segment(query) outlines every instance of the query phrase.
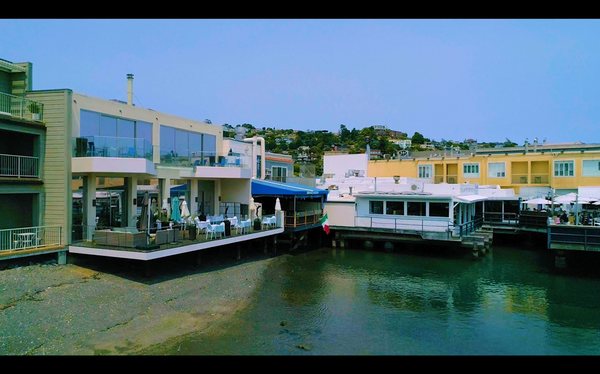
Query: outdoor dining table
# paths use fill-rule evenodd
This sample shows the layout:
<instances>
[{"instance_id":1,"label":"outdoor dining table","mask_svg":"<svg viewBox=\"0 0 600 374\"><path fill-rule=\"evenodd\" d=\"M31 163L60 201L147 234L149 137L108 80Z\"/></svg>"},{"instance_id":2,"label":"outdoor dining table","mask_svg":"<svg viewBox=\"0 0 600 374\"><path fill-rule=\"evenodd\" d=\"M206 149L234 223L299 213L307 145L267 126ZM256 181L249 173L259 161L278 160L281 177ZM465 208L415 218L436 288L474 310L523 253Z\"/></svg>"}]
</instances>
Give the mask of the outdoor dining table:
<instances>
[{"instance_id":1,"label":"outdoor dining table","mask_svg":"<svg viewBox=\"0 0 600 374\"><path fill-rule=\"evenodd\" d=\"M16 234L16 248L23 248L31 246L33 246L36 241L36 233L32 232L27 232L23 233L20 233Z\"/></svg>"}]
</instances>

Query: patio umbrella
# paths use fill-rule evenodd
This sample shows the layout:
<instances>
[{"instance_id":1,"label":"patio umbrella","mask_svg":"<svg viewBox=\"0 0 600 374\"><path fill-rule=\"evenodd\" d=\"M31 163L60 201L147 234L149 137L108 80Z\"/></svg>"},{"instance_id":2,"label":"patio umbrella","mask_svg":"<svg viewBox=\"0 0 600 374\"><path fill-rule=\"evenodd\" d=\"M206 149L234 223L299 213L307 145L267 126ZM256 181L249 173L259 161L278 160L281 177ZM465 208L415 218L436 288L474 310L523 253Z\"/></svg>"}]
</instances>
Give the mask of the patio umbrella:
<instances>
[{"instance_id":1,"label":"patio umbrella","mask_svg":"<svg viewBox=\"0 0 600 374\"><path fill-rule=\"evenodd\" d=\"M535 204L533 205L540 204L551 204L551 201L543 198L535 198L524 201L523 202L523 203L530 204Z\"/></svg>"},{"instance_id":2,"label":"patio umbrella","mask_svg":"<svg viewBox=\"0 0 600 374\"><path fill-rule=\"evenodd\" d=\"M179 199L177 198L172 198L172 209L171 218L174 222L178 222L182 219L181 218L179 207Z\"/></svg>"},{"instance_id":3,"label":"patio umbrella","mask_svg":"<svg viewBox=\"0 0 600 374\"><path fill-rule=\"evenodd\" d=\"M589 197L579 196L575 193L570 193L560 196L555 199L555 202L561 204L568 204L577 202L579 204L585 204L598 200L595 198Z\"/></svg>"},{"instance_id":4,"label":"patio umbrella","mask_svg":"<svg viewBox=\"0 0 600 374\"><path fill-rule=\"evenodd\" d=\"M275 211L280 211L282 210L281 207L280 199L278 198L276 198L275 205Z\"/></svg>"},{"instance_id":5,"label":"patio umbrella","mask_svg":"<svg viewBox=\"0 0 600 374\"><path fill-rule=\"evenodd\" d=\"M187 203L184 198L185 197L180 197L181 203L181 217L185 219L186 218L190 216L190 212L188 208Z\"/></svg>"},{"instance_id":6,"label":"patio umbrella","mask_svg":"<svg viewBox=\"0 0 600 374\"><path fill-rule=\"evenodd\" d=\"M167 214L167 221L170 215L170 206L167 199L163 199L162 210L165 210Z\"/></svg>"},{"instance_id":7,"label":"patio umbrella","mask_svg":"<svg viewBox=\"0 0 600 374\"><path fill-rule=\"evenodd\" d=\"M251 196L249 204L250 219L254 219L256 216L255 217L256 211L256 206L254 202L254 200Z\"/></svg>"}]
</instances>

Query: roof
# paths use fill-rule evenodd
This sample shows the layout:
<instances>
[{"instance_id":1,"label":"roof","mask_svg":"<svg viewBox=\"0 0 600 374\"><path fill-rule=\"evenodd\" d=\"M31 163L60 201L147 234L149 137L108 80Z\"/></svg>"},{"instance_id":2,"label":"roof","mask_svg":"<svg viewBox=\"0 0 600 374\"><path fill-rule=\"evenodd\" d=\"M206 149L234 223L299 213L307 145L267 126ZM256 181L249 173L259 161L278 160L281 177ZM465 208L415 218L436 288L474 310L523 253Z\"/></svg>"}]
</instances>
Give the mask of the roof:
<instances>
[{"instance_id":1,"label":"roof","mask_svg":"<svg viewBox=\"0 0 600 374\"><path fill-rule=\"evenodd\" d=\"M326 196L329 191L310 187L305 185L290 183L277 182L268 180L260 180L252 179L251 194L254 196L292 196L315 197L322 195Z\"/></svg>"},{"instance_id":2,"label":"roof","mask_svg":"<svg viewBox=\"0 0 600 374\"><path fill-rule=\"evenodd\" d=\"M463 195L461 196L456 196L455 199L461 202L465 202L468 203L486 200L489 198L487 196L477 195Z\"/></svg>"}]
</instances>

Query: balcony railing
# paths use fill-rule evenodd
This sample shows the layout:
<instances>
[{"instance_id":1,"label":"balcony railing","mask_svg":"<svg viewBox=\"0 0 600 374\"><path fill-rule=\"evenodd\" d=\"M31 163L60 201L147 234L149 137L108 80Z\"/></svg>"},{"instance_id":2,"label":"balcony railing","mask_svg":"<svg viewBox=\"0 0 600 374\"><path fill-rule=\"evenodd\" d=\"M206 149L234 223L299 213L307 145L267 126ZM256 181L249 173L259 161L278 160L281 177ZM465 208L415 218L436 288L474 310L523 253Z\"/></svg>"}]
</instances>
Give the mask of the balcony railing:
<instances>
[{"instance_id":1,"label":"balcony railing","mask_svg":"<svg viewBox=\"0 0 600 374\"><path fill-rule=\"evenodd\" d=\"M0 93L0 114L9 115L17 118L29 120L42 121L43 119L43 110L44 106L43 104L20 96L16 96L4 93Z\"/></svg>"},{"instance_id":2,"label":"balcony railing","mask_svg":"<svg viewBox=\"0 0 600 374\"><path fill-rule=\"evenodd\" d=\"M291 212L285 215L285 227L294 227L315 224L319 222L323 214L322 210L318 209L318 210L303 211L295 212Z\"/></svg>"},{"instance_id":3,"label":"balcony railing","mask_svg":"<svg viewBox=\"0 0 600 374\"><path fill-rule=\"evenodd\" d=\"M512 184L528 184L528 174L512 174L511 178Z\"/></svg>"},{"instance_id":4,"label":"balcony railing","mask_svg":"<svg viewBox=\"0 0 600 374\"><path fill-rule=\"evenodd\" d=\"M213 152L195 152L190 155L192 156L181 156L174 152L170 152L166 153L161 153L160 159L160 163L165 165L191 167L229 167L250 168L250 157L244 156L232 155L220 156Z\"/></svg>"},{"instance_id":5,"label":"balcony railing","mask_svg":"<svg viewBox=\"0 0 600 374\"><path fill-rule=\"evenodd\" d=\"M0 177L29 178L39 178L40 174L38 164L38 157L4 154L0 154Z\"/></svg>"},{"instance_id":6,"label":"balcony railing","mask_svg":"<svg viewBox=\"0 0 600 374\"><path fill-rule=\"evenodd\" d=\"M444 176L434 176L434 183L436 184L443 183L456 184L457 182L457 175L446 175L444 179Z\"/></svg>"},{"instance_id":7,"label":"balcony railing","mask_svg":"<svg viewBox=\"0 0 600 374\"><path fill-rule=\"evenodd\" d=\"M7 250L16 250L38 248L48 246L61 245L61 226L37 226L35 227L31 227L8 229L0 230L0 251Z\"/></svg>"},{"instance_id":8,"label":"balcony railing","mask_svg":"<svg viewBox=\"0 0 600 374\"><path fill-rule=\"evenodd\" d=\"M73 157L107 157L130 158L145 158L152 161L152 145L146 139L142 138L114 137L102 136L88 136L84 137L73 138Z\"/></svg>"},{"instance_id":9,"label":"balcony railing","mask_svg":"<svg viewBox=\"0 0 600 374\"><path fill-rule=\"evenodd\" d=\"M541 174L535 173L537 174L531 174L531 184L548 184L549 182L549 175L546 173Z\"/></svg>"}]
</instances>

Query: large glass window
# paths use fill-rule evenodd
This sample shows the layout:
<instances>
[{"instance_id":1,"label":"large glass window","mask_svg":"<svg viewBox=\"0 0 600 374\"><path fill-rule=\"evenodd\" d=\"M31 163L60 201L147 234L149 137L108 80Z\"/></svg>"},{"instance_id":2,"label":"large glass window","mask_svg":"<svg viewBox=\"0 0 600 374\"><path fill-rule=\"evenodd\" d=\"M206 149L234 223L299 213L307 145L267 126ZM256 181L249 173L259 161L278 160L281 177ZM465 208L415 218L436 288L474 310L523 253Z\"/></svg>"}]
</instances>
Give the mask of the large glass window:
<instances>
[{"instance_id":1,"label":"large glass window","mask_svg":"<svg viewBox=\"0 0 600 374\"><path fill-rule=\"evenodd\" d=\"M423 178L428 179L432 177L432 165L419 165L418 168L418 178Z\"/></svg>"},{"instance_id":2,"label":"large glass window","mask_svg":"<svg viewBox=\"0 0 600 374\"><path fill-rule=\"evenodd\" d=\"M600 160L583 160L583 166L582 175L587 177L592 176L600 176Z\"/></svg>"},{"instance_id":3,"label":"large glass window","mask_svg":"<svg viewBox=\"0 0 600 374\"><path fill-rule=\"evenodd\" d=\"M407 215L414 216L425 216L426 214L426 203L424 202L413 202L409 201L408 203L407 201Z\"/></svg>"},{"instance_id":4,"label":"large glass window","mask_svg":"<svg viewBox=\"0 0 600 374\"><path fill-rule=\"evenodd\" d=\"M189 136L189 151L192 157L199 157L201 156L202 148L202 134L196 133L190 133Z\"/></svg>"},{"instance_id":5,"label":"large glass window","mask_svg":"<svg viewBox=\"0 0 600 374\"><path fill-rule=\"evenodd\" d=\"M117 118L108 116L101 115L100 121L100 125L99 134L97 134L101 136L116 137L117 135Z\"/></svg>"},{"instance_id":6,"label":"large glass window","mask_svg":"<svg viewBox=\"0 0 600 374\"><path fill-rule=\"evenodd\" d=\"M164 126L160 126L160 152L161 158L164 156L175 156L175 128Z\"/></svg>"},{"instance_id":7,"label":"large glass window","mask_svg":"<svg viewBox=\"0 0 600 374\"><path fill-rule=\"evenodd\" d=\"M94 136L99 135L100 121L100 113L84 110L80 110L80 137Z\"/></svg>"},{"instance_id":8,"label":"large glass window","mask_svg":"<svg viewBox=\"0 0 600 374\"><path fill-rule=\"evenodd\" d=\"M152 124L147 122L141 121L136 121L135 132L135 137L144 139L147 141L149 145L152 145Z\"/></svg>"},{"instance_id":9,"label":"large glass window","mask_svg":"<svg viewBox=\"0 0 600 374\"><path fill-rule=\"evenodd\" d=\"M493 178L501 178L505 177L505 163L503 162L495 162L491 163L488 163L488 177Z\"/></svg>"},{"instance_id":10,"label":"large glass window","mask_svg":"<svg viewBox=\"0 0 600 374\"><path fill-rule=\"evenodd\" d=\"M117 118L117 125L116 136L122 138L134 138L135 136L135 122L130 120L125 119Z\"/></svg>"},{"instance_id":11,"label":"large glass window","mask_svg":"<svg viewBox=\"0 0 600 374\"><path fill-rule=\"evenodd\" d=\"M287 172L287 168L278 166L273 166L272 169L271 179L275 181L286 182Z\"/></svg>"},{"instance_id":12,"label":"large glass window","mask_svg":"<svg viewBox=\"0 0 600 374\"><path fill-rule=\"evenodd\" d=\"M567 177L574 176L574 161L555 161L554 164L554 176L559 177Z\"/></svg>"},{"instance_id":13,"label":"large glass window","mask_svg":"<svg viewBox=\"0 0 600 374\"><path fill-rule=\"evenodd\" d=\"M448 217L449 215L449 203L445 202L430 202L429 205L429 216L434 217Z\"/></svg>"},{"instance_id":14,"label":"large glass window","mask_svg":"<svg viewBox=\"0 0 600 374\"><path fill-rule=\"evenodd\" d=\"M203 145L203 152L205 153L216 154L216 136L214 135L207 134L203 134L203 141L202 139Z\"/></svg>"},{"instance_id":15,"label":"large glass window","mask_svg":"<svg viewBox=\"0 0 600 374\"><path fill-rule=\"evenodd\" d=\"M386 214L391 215L404 215L404 201L387 201L386 204Z\"/></svg>"},{"instance_id":16,"label":"large glass window","mask_svg":"<svg viewBox=\"0 0 600 374\"><path fill-rule=\"evenodd\" d=\"M369 212L371 214L383 214L383 201L370 201Z\"/></svg>"},{"instance_id":17,"label":"large glass window","mask_svg":"<svg viewBox=\"0 0 600 374\"><path fill-rule=\"evenodd\" d=\"M175 129L175 152L177 156L182 157L189 157L189 147L188 142L189 132L183 130Z\"/></svg>"}]
</instances>

